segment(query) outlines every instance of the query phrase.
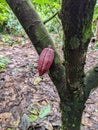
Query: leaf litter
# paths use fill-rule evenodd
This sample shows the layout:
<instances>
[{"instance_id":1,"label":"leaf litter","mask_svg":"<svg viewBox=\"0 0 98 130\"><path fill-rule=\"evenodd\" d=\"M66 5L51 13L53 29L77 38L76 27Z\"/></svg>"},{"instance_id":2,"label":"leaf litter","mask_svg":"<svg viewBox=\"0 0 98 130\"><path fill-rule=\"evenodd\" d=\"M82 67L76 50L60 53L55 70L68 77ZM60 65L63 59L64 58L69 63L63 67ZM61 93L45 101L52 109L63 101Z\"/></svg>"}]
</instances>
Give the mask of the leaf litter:
<instances>
[{"instance_id":1,"label":"leaf litter","mask_svg":"<svg viewBox=\"0 0 98 130\"><path fill-rule=\"evenodd\" d=\"M51 81L48 75L46 74L40 77L39 77L37 69L38 54L36 52L30 41L27 39L25 40L21 40L24 42L21 44L17 44L9 45L1 44L0 47L2 50L0 51L0 55L9 59L9 64L7 64L6 68L0 72L0 118L0 128L6 130L8 129L15 130L15 129L20 130L20 129L25 130L32 126L32 130L45 129L51 130L56 128L56 129L60 127L61 123L61 119L59 107L59 103L60 101L58 95L57 95L55 87ZM55 112L53 108L53 106L56 110ZM15 37L11 38L15 40ZM57 122L59 123L57 125L56 121Z\"/></svg>"},{"instance_id":2,"label":"leaf litter","mask_svg":"<svg viewBox=\"0 0 98 130\"><path fill-rule=\"evenodd\" d=\"M13 36L13 43L15 43L15 44L7 45L3 44L3 41L0 41L0 49L0 56L7 57L10 61L7 65L0 73L0 128L3 130L16 130L14 129L21 130L19 129L26 130L32 127L32 130L40 130L44 129L51 130L59 130L61 125L61 116L59 106L60 100L57 93L56 89L48 75L46 74L40 77L38 75L37 67L38 55L35 50L30 41L26 38L21 40L21 36L16 38L19 39L19 44L16 44L16 43L15 36ZM90 129L98 130L98 89L96 89L90 96L86 103L86 107L84 111L82 121L82 125L81 129L86 130L92 130ZM94 50L92 50L90 45L88 52L86 63L87 61L87 63L85 67L85 71L86 71L96 63L98 63L98 51Z\"/></svg>"}]
</instances>

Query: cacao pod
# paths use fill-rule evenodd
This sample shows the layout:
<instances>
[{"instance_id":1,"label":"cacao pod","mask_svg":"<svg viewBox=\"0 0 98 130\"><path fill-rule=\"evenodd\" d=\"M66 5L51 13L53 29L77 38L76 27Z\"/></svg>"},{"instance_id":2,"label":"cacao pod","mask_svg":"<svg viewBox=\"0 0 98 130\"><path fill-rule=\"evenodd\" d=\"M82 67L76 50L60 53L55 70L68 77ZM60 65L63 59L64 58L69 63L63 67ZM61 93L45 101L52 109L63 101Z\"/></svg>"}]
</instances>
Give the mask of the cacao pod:
<instances>
[{"instance_id":1,"label":"cacao pod","mask_svg":"<svg viewBox=\"0 0 98 130\"><path fill-rule=\"evenodd\" d=\"M49 48L44 48L39 57L38 64L39 77L40 75L41 77L44 73L48 71L52 64L54 57L54 53L53 49Z\"/></svg>"}]
</instances>

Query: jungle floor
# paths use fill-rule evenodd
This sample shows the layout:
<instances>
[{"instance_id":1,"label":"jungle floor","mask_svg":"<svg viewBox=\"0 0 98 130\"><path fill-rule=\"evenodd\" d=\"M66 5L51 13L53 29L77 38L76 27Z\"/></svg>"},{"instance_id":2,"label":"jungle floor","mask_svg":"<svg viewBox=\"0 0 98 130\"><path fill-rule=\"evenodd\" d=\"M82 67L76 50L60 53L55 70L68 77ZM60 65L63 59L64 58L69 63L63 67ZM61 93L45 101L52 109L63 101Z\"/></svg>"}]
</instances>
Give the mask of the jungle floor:
<instances>
[{"instance_id":1,"label":"jungle floor","mask_svg":"<svg viewBox=\"0 0 98 130\"><path fill-rule=\"evenodd\" d=\"M0 57L5 57L9 59L9 62L5 69L2 69L0 73L0 130L27 130L28 127L32 125L34 130L46 130L44 129L51 130L57 130L61 124L61 117L59 107L59 98L56 89L48 75L49 74L44 74L43 76L39 77L37 67L38 55L30 41L27 37L13 36L2 37L2 35L0 35ZM83 115L82 122L82 130L98 130L98 89L94 89L91 93L85 105L86 105ZM95 46L92 44L90 44L88 50L85 71L89 70L92 66L98 63L98 50L94 50Z\"/></svg>"}]
</instances>

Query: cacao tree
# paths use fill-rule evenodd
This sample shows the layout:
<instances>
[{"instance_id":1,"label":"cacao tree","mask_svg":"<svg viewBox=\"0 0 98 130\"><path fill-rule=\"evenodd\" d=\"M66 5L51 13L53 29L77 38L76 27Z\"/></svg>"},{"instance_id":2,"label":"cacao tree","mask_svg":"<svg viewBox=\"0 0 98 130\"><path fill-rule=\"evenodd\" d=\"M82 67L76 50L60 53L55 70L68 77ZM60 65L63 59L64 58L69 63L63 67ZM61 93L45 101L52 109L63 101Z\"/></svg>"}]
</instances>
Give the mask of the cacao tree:
<instances>
[{"instance_id":1,"label":"cacao tree","mask_svg":"<svg viewBox=\"0 0 98 130\"><path fill-rule=\"evenodd\" d=\"M6 0L9 5L17 17L31 40L37 51L39 55L40 54L42 50L50 45L51 45L52 49L54 50L55 56L52 66L51 65L49 76L50 76L58 91L60 98L61 102L60 103L60 107L62 114L62 129L65 130L80 130L81 120L83 110L85 106L84 105L92 89L97 87L98 85L98 65L97 65L90 70L85 74L84 72L84 68L86 57L87 50L92 34L92 30L91 28L93 15L94 7L96 3L96 0L62 0L61 9L59 13L59 18L61 19L64 35L63 33L64 40L63 38L64 44L63 48L64 56L64 60L63 64L62 61L56 50L52 40L43 23L39 17L32 4L29 0Z\"/></svg>"}]
</instances>

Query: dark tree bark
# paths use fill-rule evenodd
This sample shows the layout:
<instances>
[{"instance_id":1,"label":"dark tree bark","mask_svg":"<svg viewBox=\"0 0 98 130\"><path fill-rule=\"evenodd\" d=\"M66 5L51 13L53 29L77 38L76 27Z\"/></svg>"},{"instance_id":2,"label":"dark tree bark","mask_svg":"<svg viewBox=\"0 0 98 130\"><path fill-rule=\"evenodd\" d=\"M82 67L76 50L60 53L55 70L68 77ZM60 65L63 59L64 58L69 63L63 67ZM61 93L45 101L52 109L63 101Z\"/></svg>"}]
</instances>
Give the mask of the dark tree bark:
<instances>
[{"instance_id":1,"label":"dark tree bark","mask_svg":"<svg viewBox=\"0 0 98 130\"><path fill-rule=\"evenodd\" d=\"M59 56L56 51L54 45L53 47L53 42L40 19L29 0L6 0L9 5L19 20L28 35L36 49L39 55L43 48L47 47L50 44L55 51L55 58L49 74L52 80L57 88L61 101L60 106L62 113L62 129L65 130L80 130L80 127L82 114L86 100L88 97L91 90L97 86L98 86L98 68L97 66L90 70L87 74L87 76L84 72L84 68L86 56L87 49L91 36L92 36L91 25L93 14L94 8L96 1L97 0L62 0L62 8L59 16L60 16L62 23L64 34L64 48L63 46L65 61L64 66L62 63Z\"/></svg>"},{"instance_id":2,"label":"dark tree bark","mask_svg":"<svg viewBox=\"0 0 98 130\"><path fill-rule=\"evenodd\" d=\"M71 0L63 0L62 2L61 19L63 27L64 33L64 47L65 61L66 61L65 65L67 69L66 70L66 75L67 86L70 86L70 89L78 89L81 81L82 84L83 80L84 72L84 67L86 55L88 45L90 41L92 35L92 31L91 26L93 16L93 12L96 1L97 0L85 0L87 1L79 0L75 0L77 1Z\"/></svg>"},{"instance_id":3,"label":"dark tree bark","mask_svg":"<svg viewBox=\"0 0 98 130\"><path fill-rule=\"evenodd\" d=\"M84 108L84 104L86 100L85 90L84 77L85 77L84 68L86 58L86 54L88 46L89 43L92 35L92 31L91 27L93 15L94 8L96 1L97 0L85 0L87 1L81 0L63 0L62 3L62 7L60 15L64 32L64 48L63 46L65 59L66 77L66 85L69 96L65 99L67 100L65 104L65 102L62 104L61 102L61 107L63 110L63 116L64 114L66 118L63 117L63 123L64 129L73 130L79 130L80 125L81 121L82 112Z\"/></svg>"}]
</instances>

